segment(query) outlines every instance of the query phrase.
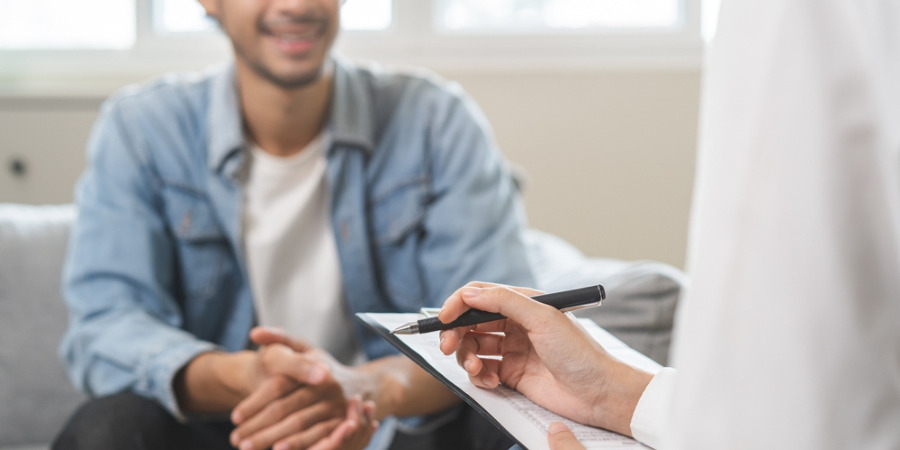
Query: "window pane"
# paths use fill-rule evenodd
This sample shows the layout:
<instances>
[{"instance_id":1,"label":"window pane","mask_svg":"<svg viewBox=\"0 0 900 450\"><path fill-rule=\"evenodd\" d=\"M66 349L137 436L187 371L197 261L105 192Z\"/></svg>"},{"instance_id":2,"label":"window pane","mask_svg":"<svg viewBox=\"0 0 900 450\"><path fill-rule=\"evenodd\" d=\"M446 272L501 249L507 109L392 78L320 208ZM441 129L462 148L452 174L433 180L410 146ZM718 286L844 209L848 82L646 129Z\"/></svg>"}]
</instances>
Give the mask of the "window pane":
<instances>
[{"instance_id":1,"label":"window pane","mask_svg":"<svg viewBox=\"0 0 900 450\"><path fill-rule=\"evenodd\" d=\"M673 27L680 23L681 0L469 0L437 0L438 26L446 30L523 31L534 32L542 29L557 30L575 30L613 28L650 27Z\"/></svg>"},{"instance_id":2,"label":"window pane","mask_svg":"<svg viewBox=\"0 0 900 450\"><path fill-rule=\"evenodd\" d=\"M205 17L205 12L196 0L156 0L156 21L158 31L164 33L194 32L210 30L215 27L213 22ZM385 30L391 25L392 17L392 0L347 0L342 9L342 28L353 30Z\"/></svg>"},{"instance_id":3,"label":"window pane","mask_svg":"<svg viewBox=\"0 0 900 450\"><path fill-rule=\"evenodd\" d=\"M203 8L197 0L157 0L155 4L156 10L156 16L155 24L157 31L164 33L199 32L216 29L214 21L207 17Z\"/></svg>"},{"instance_id":4,"label":"window pane","mask_svg":"<svg viewBox=\"0 0 900 450\"><path fill-rule=\"evenodd\" d=\"M126 49L133 45L135 38L135 0L0 0L0 49Z\"/></svg>"},{"instance_id":5,"label":"window pane","mask_svg":"<svg viewBox=\"0 0 900 450\"><path fill-rule=\"evenodd\" d=\"M341 11L342 28L350 30L384 30L390 27L392 20L392 0L347 0Z\"/></svg>"}]
</instances>

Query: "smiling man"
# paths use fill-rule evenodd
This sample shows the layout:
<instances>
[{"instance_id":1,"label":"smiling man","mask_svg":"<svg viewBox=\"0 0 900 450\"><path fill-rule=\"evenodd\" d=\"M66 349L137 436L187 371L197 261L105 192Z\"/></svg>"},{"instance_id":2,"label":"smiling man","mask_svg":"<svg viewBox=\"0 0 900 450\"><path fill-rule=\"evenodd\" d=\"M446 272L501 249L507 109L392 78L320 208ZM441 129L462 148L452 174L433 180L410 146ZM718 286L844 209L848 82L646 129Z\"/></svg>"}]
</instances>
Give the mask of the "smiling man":
<instances>
[{"instance_id":1,"label":"smiling man","mask_svg":"<svg viewBox=\"0 0 900 450\"><path fill-rule=\"evenodd\" d=\"M74 414L54 444L54 448L345 448L403 446L403 438L395 438L396 417L407 417L408 426L438 419L450 424L405 443L417 449L439 441L445 447L493 448L490 427L457 406L456 398L435 380L353 321L352 313L362 311L411 311L440 304L457 286L473 279L523 285L534 284L521 236L524 221L519 198L480 111L456 86L436 79L363 68L330 55L340 25L338 0L201 0L234 45L234 62L200 75L173 75L120 93L105 103L88 145L89 166L78 187L79 219L73 231L65 273L65 297L70 309L70 326L60 350L73 382L93 398Z\"/></svg>"}]
</instances>

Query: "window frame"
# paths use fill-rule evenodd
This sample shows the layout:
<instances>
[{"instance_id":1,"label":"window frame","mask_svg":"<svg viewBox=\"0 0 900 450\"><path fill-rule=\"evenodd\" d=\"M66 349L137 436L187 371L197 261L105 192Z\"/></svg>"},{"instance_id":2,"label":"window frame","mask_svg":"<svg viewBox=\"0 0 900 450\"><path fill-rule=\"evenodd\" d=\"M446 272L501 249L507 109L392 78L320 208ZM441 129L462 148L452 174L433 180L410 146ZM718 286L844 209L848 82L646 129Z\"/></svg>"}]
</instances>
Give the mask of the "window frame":
<instances>
[{"instance_id":1,"label":"window frame","mask_svg":"<svg viewBox=\"0 0 900 450\"><path fill-rule=\"evenodd\" d=\"M376 31L342 31L335 46L339 52L353 58L379 61L390 65L427 67L434 70L469 71L525 70L530 71L624 68L698 68L701 62L703 43L701 32L701 0L682 0L682 25L677 29L641 29L551 30L533 33L468 31L440 31L434 24L434 2L419 0L393 0L393 20L389 29ZM124 84L136 82L171 70L195 70L228 59L231 55L230 45L225 37L213 32L159 34L153 28L154 0L136 0L136 41L133 48L125 50L0 50L0 96L64 96L68 97L105 96Z\"/></svg>"}]
</instances>

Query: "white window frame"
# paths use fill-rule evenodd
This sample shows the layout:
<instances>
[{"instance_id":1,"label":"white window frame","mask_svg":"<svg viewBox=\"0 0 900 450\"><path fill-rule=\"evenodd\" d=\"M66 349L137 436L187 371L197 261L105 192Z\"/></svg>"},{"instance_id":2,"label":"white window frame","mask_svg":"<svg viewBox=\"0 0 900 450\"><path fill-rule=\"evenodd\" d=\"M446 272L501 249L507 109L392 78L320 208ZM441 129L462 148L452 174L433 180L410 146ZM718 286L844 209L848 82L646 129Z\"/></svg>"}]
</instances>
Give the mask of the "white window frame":
<instances>
[{"instance_id":1,"label":"white window frame","mask_svg":"<svg viewBox=\"0 0 900 450\"><path fill-rule=\"evenodd\" d=\"M447 32L435 30L433 2L424 0L393 0L393 21L389 29L382 31L342 31L337 44L338 51L353 58L380 61L391 65L427 67L438 71L557 70L623 68L698 68L701 62L703 43L701 32L701 0L683 0L683 22L678 29L636 29L526 33ZM152 22L153 0L136 0L137 22L137 38L134 48L123 50L0 50L0 96L26 97L41 96L105 96L124 84L136 82L170 70L194 70L231 57L230 45L222 35L207 33L183 33L160 35L154 32Z\"/></svg>"},{"instance_id":2,"label":"white window frame","mask_svg":"<svg viewBox=\"0 0 900 450\"><path fill-rule=\"evenodd\" d=\"M513 32L488 33L481 31L440 31L432 28L434 11L432 2L423 0L394 0L395 7L394 22L388 31L357 39L359 33L345 33L338 47L347 54L391 63L419 65L437 69L490 70L500 69L533 70L545 70L554 68L659 67L699 67L703 46L701 34L701 0L683 0L683 22L678 29L647 29L627 28L619 30L549 30L531 33Z\"/></svg>"}]
</instances>

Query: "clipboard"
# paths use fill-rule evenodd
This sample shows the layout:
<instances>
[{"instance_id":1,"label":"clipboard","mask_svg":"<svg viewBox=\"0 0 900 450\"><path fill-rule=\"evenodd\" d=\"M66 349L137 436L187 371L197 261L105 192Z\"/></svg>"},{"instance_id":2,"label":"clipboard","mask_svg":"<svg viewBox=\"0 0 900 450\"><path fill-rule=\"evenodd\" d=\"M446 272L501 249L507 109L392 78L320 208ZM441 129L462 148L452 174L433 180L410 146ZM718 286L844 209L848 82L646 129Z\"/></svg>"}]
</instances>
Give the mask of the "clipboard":
<instances>
[{"instance_id":1,"label":"clipboard","mask_svg":"<svg viewBox=\"0 0 900 450\"><path fill-rule=\"evenodd\" d=\"M555 414L535 404L516 391L503 386L493 389L481 389L471 384L465 371L457 365L455 355L445 356L440 351L438 333L410 335L394 335L389 332L400 325L423 318L419 313L356 313L357 318L376 334L387 341L450 389L495 426L525 449L549 449L547 441L547 426L554 421L560 421L568 425L583 444L589 449L645 449L649 448L632 439L613 432L576 423ZM611 353L632 364L652 372L658 371L661 366L632 349L587 319L575 319Z\"/></svg>"}]
</instances>

